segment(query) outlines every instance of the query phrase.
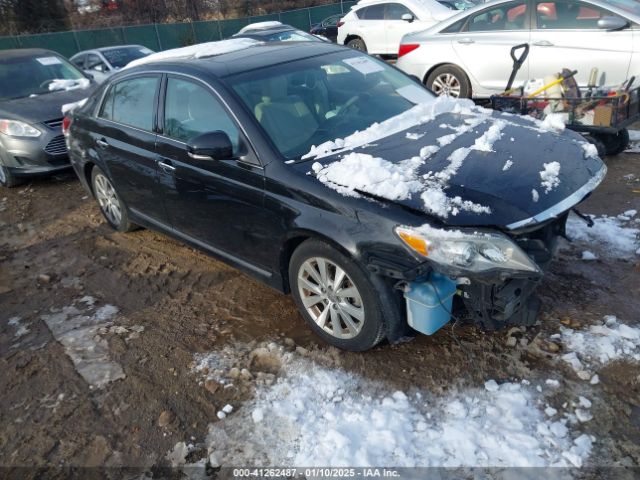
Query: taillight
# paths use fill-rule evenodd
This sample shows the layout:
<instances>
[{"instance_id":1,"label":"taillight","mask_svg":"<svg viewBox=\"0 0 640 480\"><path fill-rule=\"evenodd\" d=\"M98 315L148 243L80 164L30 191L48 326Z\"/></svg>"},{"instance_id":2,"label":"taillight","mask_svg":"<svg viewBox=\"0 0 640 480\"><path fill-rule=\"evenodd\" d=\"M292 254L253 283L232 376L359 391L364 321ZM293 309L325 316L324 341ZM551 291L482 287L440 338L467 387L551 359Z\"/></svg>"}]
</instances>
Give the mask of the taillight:
<instances>
[{"instance_id":1,"label":"taillight","mask_svg":"<svg viewBox=\"0 0 640 480\"><path fill-rule=\"evenodd\" d=\"M402 44L399 46L398 57L399 58L413 51L419 47L420 47L420 44Z\"/></svg>"},{"instance_id":2,"label":"taillight","mask_svg":"<svg viewBox=\"0 0 640 480\"><path fill-rule=\"evenodd\" d=\"M67 136L72 122L71 117L67 116L66 115L63 119L62 126L62 131L63 135Z\"/></svg>"},{"instance_id":3,"label":"taillight","mask_svg":"<svg viewBox=\"0 0 640 480\"><path fill-rule=\"evenodd\" d=\"M345 22L341 20L337 22L337 26L338 28L344 25Z\"/></svg>"}]
</instances>

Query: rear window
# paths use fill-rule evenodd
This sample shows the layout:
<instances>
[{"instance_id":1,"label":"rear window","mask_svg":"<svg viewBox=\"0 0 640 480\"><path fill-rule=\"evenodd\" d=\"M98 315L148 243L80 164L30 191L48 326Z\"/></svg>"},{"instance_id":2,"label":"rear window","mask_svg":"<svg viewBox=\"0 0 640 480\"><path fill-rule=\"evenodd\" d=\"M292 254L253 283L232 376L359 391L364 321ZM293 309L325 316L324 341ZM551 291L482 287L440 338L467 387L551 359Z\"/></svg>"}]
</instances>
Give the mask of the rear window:
<instances>
[{"instance_id":1,"label":"rear window","mask_svg":"<svg viewBox=\"0 0 640 480\"><path fill-rule=\"evenodd\" d=\"M102 51L103 55L110 64L115 68L122 68L132 61L147 56L154 52L149 49L142 47L128 47L124 48L119 48Z\"/></svg>"}]
</instances>

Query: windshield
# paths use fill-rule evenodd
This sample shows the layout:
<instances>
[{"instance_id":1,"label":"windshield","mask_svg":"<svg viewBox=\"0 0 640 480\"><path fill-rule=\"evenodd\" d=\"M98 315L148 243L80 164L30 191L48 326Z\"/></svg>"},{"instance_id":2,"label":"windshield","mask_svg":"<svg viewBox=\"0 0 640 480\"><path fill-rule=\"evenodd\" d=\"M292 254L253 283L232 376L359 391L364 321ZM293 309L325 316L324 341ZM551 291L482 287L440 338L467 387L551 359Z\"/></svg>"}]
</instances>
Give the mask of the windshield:
<instances>
[{"instance_id":1,"label":"windshield","mask_svg":"<svg viewBox=\"0 0 640 480\"><path fill-rule=\"evenodd\" d=\"M640 17L640 3L636 0L606 0L606 3L608 3L615 7L633 14Z\"/></svg>"},{"instance_id":2,"label":"windshield","mask_svg":"<svg viewBox=\"0 0 640 480\"><path fill-rule=\"evenodd\" d=\"M334 54L319 56L248 72L228 78L228 82L264 129L283 156L289 159L299 159L315 145L346 136L406 111L418 103L429 102L435 97L412 79L386 63L354 51L347 51Z\"/></svg>"},{"instance_id":3,"label":"windshield","mask_svg":"<svg viewBox=\"0 0 640 480\"><path fill-rule=\"evenodd\" d=\"M269 41L318 41L318 38L312 35L305 32L292 30L290 31L279 32L268 36L262 40Z\"/></svg>"},{"instance_id":4,"label":"windshield","mask_svg":"<svg viewBox=\"0 0 640 480\"><path fill-rule=\"evenodd\" d=\"M153 51L144 47L122 47L101 51L103 55L112 67L117 68L122 68L132 61L150 55Z\"/></svg>"},{"instance_id":5,"label":"windshield","mask_svg":"<svg viewBox=\"0 0 640 480\"><path fill-rule=\"evenodd\" d=\"M83 85L88 82L85 76L71 64L57 55L44 55L40 56L0 59L0 100L8 100L50 93L58 89L66 89L78 81L78 85Z\"/></svg>"}]
</instances>

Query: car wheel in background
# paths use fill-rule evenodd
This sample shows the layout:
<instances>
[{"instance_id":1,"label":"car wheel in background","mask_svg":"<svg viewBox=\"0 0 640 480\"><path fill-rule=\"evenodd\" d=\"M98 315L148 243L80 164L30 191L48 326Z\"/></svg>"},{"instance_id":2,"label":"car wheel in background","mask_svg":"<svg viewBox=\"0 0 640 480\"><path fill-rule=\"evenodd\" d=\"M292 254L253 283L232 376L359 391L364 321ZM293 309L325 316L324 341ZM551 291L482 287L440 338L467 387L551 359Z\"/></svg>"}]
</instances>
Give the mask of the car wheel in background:
<instances>
[{"instance_id":1,"label":"car wheel in background","mask_svg":"<svg viewBox=\"0 0 640 480\"><path fill-rule=\"evenodd\" d=\"M397 318L397 313L389 310L380 299L381 295L372 281L370 275L355 261L324 242L317 240L307 240L300 245L292 255L289 267L289 277L292 294L297 305L305 320L311 327L325 342L342 349L354 351L362 351L372 348L383 339L385 332L385 318Z\"/></svg>"},{"instance_id":2,"label":"car wheel in background","mask_svg":"<svg viewBox=\"0 0 640 480\"><path fill-rule=\"evenodd\" d=\"M599 134L598 138L604 145L605 150L607 155L617 155L623 152L628 148L630 140L628 131L626 128L621 130L616 134Z\"/></svg>"},{"instance_id":3,"label":"car wheel in background","mask_svg":"<svg viewBox=\"0 0 640 480\"><path fill-rule=\"evenodd\" d=\"M426 86L432 90L437 95L447 95L454 98L471 98L471 87L469 79L463 70L456 66L452 65L443 65L435 69L428 77L426 81Z\"/></svg>"},{"instance_id":4,"label":"car wheel in background","mask_svg":"<svg viewBox=\"0 0 640 480\"><path fill-rule=\"evenodd\" d=\"M347 43L347 47L367 53L367 48L365 43L362 39L358 38L356 38L351 40Z\"/></svg>"},{"instance_id":5,"label":"car wheel in background","mask_svg":"<svg viewBox=\"0 0 640 480\"><path fill-rule=\"evenodd\" d=\"M10 188L20 185L22 183L20 179L16 177L4 166L0 164L0 185L5 187Z\"/></svg>"},{"instance_id":6,"label":"car wheel in background","mask_svg":"<svg viewBox=\"0 0 640 480\"><path fill-rule=\"evenodd\" d=\"M127 209L124 203L120 198L108 177L97 165L92 171L92 186L94 194L103 215L112 228L118 231L125 232L132 231L135 227L129 220Z\"/></svg>"}]
</instances>

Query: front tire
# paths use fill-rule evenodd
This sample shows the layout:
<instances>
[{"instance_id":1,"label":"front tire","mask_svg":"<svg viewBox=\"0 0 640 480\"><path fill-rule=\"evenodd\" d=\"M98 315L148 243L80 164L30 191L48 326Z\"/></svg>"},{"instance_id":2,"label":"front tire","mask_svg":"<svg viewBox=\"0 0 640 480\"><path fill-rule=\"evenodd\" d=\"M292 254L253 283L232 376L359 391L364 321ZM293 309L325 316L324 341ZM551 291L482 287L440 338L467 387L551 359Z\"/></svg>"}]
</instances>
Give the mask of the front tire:
<instances>
[{"instance_id":1,"label":"front tire","mask_svg":"<svg viewBox=\"0 0 640 480\"><path fill-rule=\"evenodd\" d=\"M377 290L368 273L355 261L324 242L317 240L307 240L300 245L292 255L289 267L289 279L294 300L303 317L317 335L327 343L339 348L352 351L362 351L370 349L380 342L385 336L385 312L389 318L397 318L396 312L387 312L388 308L380 300L381 294Z\"/></svg>"},{"instance_id":2,"label":"front tire","mask_svg":"<svg viewBox=\"0 0 640 480\"><path fill-rule=\"evenodd\" d=\"M12 188L17 186L22 183L21 179L13 175L8 169L8 168L0 164L0 185L8 188Z\"/></svg>"},{"instance_id":3,"label":"front tire","mask_svg":"<svg viewBox=\"0 0 640 480\"><path fill-rule=\"evenodd\" d=\"M628 148L630 140L628 129L624 128L617 133L607 134L600 134L599 137L603 144L607 155L614 156L619 154L623 152Z\"/></svg>"},{"instance_id":4,"label":"front tire","mask_svg":"<svg viewBox=\"0 0 640 480\"><path fill-rule=\"evenodd\" d=\"M356 38L351 40L346 44L347 47L360 51L367 53L367 48L365 42L360 38Z\"/></svg>"},{"instance_id":5,"label":"front tire","mask_svg":"<svg viewBox=\"0 0 640 480\"><path fill-rule=\"evenodd\" d=\"M455 65L443 65L435 69L428 77L425 84L428 88L432 90L436 95L441 96L447 95L453 98L471 98L471 84L465 72Z\"/></svg>"},{"instance_id":6,"label":"front tire","mask_svg":"<svg viewBox=\"0 0 640 480\"><path fill-rule=\"evenodd\" d=\"M95 166L91 173L93 191L102 213L104 217L112 228L121 232L127 232L135 229L135 225L130 222L126 206L117 193L110 180L104 172L99 167Z\"/></svg>"}]
</instances>

